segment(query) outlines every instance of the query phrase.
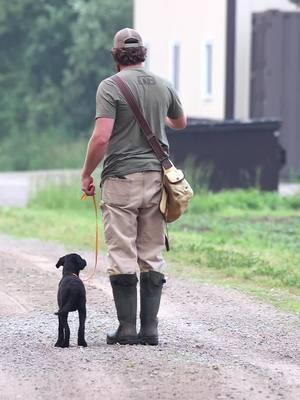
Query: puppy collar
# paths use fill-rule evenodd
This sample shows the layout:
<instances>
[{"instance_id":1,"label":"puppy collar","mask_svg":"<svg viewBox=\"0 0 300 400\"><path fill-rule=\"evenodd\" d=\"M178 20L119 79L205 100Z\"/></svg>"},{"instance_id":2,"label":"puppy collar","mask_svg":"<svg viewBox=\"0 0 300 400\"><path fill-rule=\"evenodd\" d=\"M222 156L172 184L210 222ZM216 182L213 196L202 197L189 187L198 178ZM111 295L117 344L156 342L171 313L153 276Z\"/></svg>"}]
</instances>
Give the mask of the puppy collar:
<instances>
[{"instance_id":1,"label":"puppy collar","mask_svg":"<svg viewBox=\"0 0 300 400\"><path fill-rule=\"evenodd\" d=\"M75 276L78 278L79 278L77 274L73 273L71 274Z\"/></svg>"}]
</instances>

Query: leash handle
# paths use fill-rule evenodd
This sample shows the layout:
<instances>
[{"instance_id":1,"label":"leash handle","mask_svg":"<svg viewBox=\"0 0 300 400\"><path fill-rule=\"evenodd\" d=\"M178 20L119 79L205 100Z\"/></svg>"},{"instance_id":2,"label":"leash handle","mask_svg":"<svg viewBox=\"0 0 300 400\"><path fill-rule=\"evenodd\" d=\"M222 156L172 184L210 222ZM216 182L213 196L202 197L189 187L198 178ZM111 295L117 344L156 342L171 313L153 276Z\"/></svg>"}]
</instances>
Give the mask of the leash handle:
<instances>
[{"instance_id":1,"label":"leash handle","mask_svg":"<svg viewBox=\"0 0 300 400\"><path fill-rule=\"evenodd\" d=\"M96 201L96 196L95 194L91 197L93 197L94 211L95 209L96 224L95 243L95 262L94 269L90 276L86 277L88 278L83 279L83 281L88 281L95 275L96 269L98 263L99 243L99 234L98 215L98 211ZM86 200L88 196L84 193L81 197L81 200Z\"/></svg>"}]
</instances>

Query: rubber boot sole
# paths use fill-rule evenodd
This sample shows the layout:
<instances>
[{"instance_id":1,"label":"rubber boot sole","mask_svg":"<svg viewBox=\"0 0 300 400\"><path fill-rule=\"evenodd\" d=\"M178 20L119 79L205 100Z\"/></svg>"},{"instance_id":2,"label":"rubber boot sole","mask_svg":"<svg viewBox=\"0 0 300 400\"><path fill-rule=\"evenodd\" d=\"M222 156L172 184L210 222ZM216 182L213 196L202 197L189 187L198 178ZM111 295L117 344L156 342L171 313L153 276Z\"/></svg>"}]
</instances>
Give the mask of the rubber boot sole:
<instances>
[{"instance_id":1,"label":"rubber boot sole","mask_svg":"<svg viewBox=\"0 0 300 400\"><path fill-rule=\"evenodd\" d=\"M142 336L140 337L139 338L139 343L142 345L149 345L154 346L158 345L158 337L156 336Z\"/></svg>"},{"instance_id":2,"label":"rubber boot sole","mask_svg":"<svg viewBox=\"0 0 300 400\"><path fill-rule=\"evenodd\" d=\"M112 338L107 336L106 341L107 344L110 345L118 344L123 345L134 345L139 344L139 341L137 337L128 337L116 338Z\"/></svg>"}]
</instances>

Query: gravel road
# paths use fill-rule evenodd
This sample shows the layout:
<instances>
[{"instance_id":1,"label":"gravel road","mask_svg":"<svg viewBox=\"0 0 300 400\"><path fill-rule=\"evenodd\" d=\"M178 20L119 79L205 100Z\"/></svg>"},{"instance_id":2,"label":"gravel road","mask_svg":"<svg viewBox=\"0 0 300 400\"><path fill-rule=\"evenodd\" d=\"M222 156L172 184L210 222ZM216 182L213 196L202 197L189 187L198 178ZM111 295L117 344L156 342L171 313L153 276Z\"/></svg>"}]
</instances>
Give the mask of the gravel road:
<instances>
[{"instance_id":1,"label":"gravel road","mask_svg":"<svg viewBox=\"0 0 300 400\"><path fill-rule=\"evenodd\" d=\"M71 250L57 244L31 240L19 240L0 235L1 284L0 289L0 399L53 400L57 399L88 400L98 399L111 400L181 399L198 400L230 399L243 400L300 400L300 316L277 311L273 307L254 300L236 291L173 277L170 269L167 283L164 290L160 315L161 344L157 347L143 346L108 346L105 342L105 333L115 326L115 314L107 276L98 272L92 283L86 284L88 305L86 336L89 347L81 348L76 347L77 314L70 314L71 338L71 347L67 349L55 348L57 325L57 317L52 314L56 311L56 291L61 272L54 267L58 258ZM79 252L87 260L90 271L93 264L93 253Z\"/></svg>"}]
</instances>

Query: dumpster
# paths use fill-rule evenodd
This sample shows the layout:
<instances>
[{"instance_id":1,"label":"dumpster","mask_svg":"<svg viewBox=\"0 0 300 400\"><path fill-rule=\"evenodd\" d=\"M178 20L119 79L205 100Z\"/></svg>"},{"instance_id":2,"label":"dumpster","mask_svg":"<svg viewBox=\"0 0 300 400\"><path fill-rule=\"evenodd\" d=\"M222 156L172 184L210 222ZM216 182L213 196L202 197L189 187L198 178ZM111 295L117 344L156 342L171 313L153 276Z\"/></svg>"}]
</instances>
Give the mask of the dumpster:
<instances>
[{"instance_id":1,"label":"dumpster","mask_svg":"<svg viewBox=\"0 0 300 400\"><path fill-rule=\"evenodd\" d=\"M194 172L193 176L199 180L199 185L203 184L204 176L208 190L219 191L226 189L248 188L255 187L262 190L277 191L278 187L280 171L285 163L285 152L279 143L278 138L281 121L273 119L265 119L246 121L230 120L224 121L189 119L187 128L181 131L175 131L168 128L167 134L170 145L170 155L176 166L185 169L191 167Z\"/></svg>"}]
</instances>

